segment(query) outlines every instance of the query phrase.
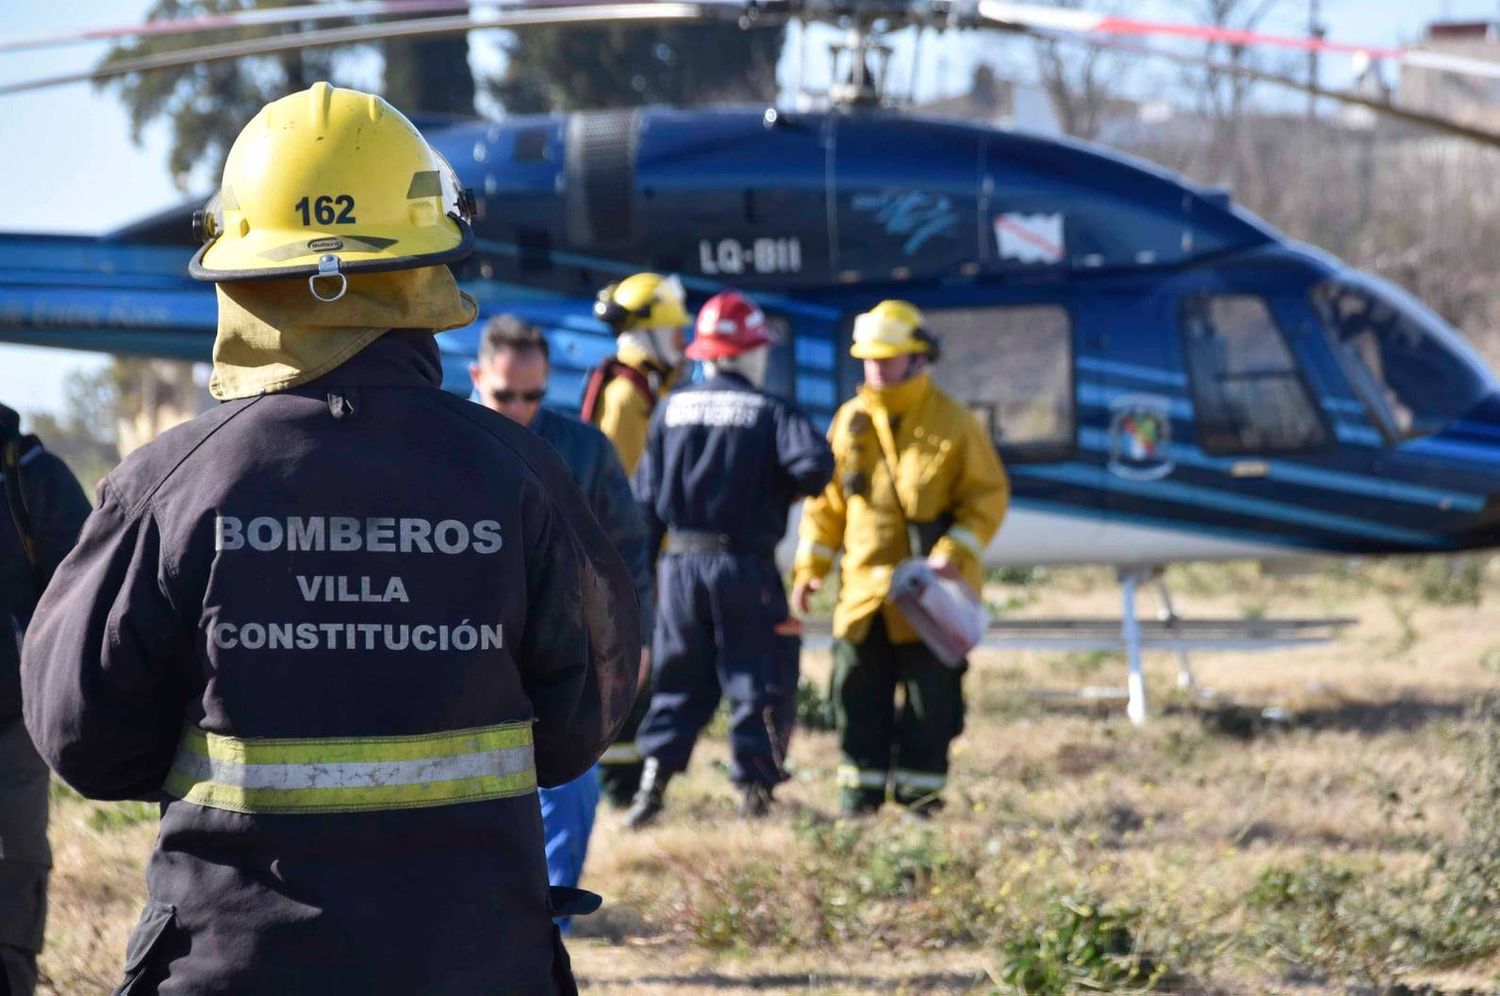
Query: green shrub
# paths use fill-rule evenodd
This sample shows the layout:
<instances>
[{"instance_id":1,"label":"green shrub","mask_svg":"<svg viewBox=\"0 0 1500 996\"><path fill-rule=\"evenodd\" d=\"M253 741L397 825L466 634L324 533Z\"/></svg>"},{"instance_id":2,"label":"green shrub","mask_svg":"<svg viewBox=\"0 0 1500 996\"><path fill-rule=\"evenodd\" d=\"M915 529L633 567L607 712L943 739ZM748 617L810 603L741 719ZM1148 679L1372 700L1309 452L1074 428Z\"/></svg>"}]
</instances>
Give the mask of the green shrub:
<instances>
[{"instance_id":1,"label":"green shrub","mask_svg":"<svg viewBox=\"0 0 1500 996\"><path fill-rule=\"evenodd\" d=\"M95 804L87 819L87 825L95 831L106 832L116 831L156 820L159 812L157 805L136 801L126 801L117 803Z\"/></svg>"},{"instance_id":2,"label":"green shrub","mask_svg":"<svg viewBox=\"0 0 1500 996\"><path fill-rule=\"evenodd\" d=\"M1002 949L1003 960L998 980L1016 992L1038 996L1063 996L1080 991L1144 992L1153 989L1166 973L1165 966L1139 951L1135 930L1141 914L1134 908L1105 909L1098 900L1088 896L1059 898L1045 920L1026 934L1006 943Z\"/></svg>"},{"instance_id":3,"label":"green shrub","mask_svg":"<svg viewBox=\"0 0 1500 996\"><path fill-rule=\"evenodd\" d=\"M1310 968L1331 975L1387 983L1418 969L1459 965L1489 957L1500 951L1500 825L1500 702L1490 701L1475 709L1477 725L1469 758L1469 799L1465 808L1465 828L1458 840L1436 847L1432 859L1416 872L1396 875L1379 865L1359 866L1309 859L1294 867L1267 867L1244 897L1246 906L1256 917L1248 936L1257 948L1303 970Z\"/></svg>"},{"instance_id":4,"label":"green shrub","mask_svg":"<svg viewBox=\"0 0 1500 996\"><path fill-rule=\"evenodd\" d=\"M795 700L795 723L806 730L819 731L831 730L835 727L832 705L822 688L804 676L799 679Z\"/></svg>"},{"instance_id":5,"label":"green shrub","mask_svg":"<svg viewBox=\"0 0 1500 996\"><path fill-rule=\"evenodd\" d=\"M1422 601L1432 604L1478 606L1483 598L1484 574L1480 561L1467 557L1434 557L1423 559L1417 571L1417 591Z\"/></svg>"}]
</instances>

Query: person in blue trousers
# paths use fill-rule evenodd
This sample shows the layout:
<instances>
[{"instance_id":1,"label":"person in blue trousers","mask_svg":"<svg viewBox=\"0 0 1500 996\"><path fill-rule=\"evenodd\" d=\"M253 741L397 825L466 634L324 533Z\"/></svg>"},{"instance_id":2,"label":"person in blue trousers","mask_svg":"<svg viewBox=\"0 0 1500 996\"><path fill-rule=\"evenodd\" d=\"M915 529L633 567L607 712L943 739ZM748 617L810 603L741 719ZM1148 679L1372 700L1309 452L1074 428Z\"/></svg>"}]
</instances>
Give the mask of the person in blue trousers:
<instances>
[{"instance_id":1,"label":"person in blue trousers","mask_svg":"<svg viewBox=\"0 0 1500 996\"><path fill-rule=\"evenodd\" d=\"M613 446L601 431L579 420L542 407L550 372L549 344L539 330L511 315L500 315L488 322L481 340L478 357L470 370L477 402L532 429L557 451L588 499L599 522L630 569L640 603L643 639L650 639L653 599L651 565L645 524ZM576 887L580 881L600 794L598 765L581 777L563 785L539 791L551 886ZM642 680L647 672L648 657L643 647L641 661ZM568 930L569 916L559 918L564 931Z\"/></svg>"}]
</instances>

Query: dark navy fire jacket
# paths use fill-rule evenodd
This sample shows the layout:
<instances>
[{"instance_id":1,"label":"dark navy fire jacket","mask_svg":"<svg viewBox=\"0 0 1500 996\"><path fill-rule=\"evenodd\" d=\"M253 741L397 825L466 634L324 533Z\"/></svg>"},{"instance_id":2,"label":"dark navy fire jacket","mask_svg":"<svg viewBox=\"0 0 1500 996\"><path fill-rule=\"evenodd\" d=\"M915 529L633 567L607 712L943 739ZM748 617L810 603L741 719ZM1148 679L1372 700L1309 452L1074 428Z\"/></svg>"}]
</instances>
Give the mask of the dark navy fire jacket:
<instances>
[{"instance_id":1,"label":"dark navy fire jacket","mask_svg":"<svg viewBox=\"0 0 1500 996\"><path fill-rule=\"evenodd\" d=\"M99 504L38 606L26 639L21 670L26 724L45 760L88 798L162 800L161 832L147 871L149 903L130 945L127 992L271 994L554 993L573 987L551 920L541 821L526 767L546 786L582 775L610 743L633 703L640 641L637 601L630 577L557 455L528 429L441 390L438 353L430 335L396 330L309 385L222 405L135 452L100 485ZM467 792L466 764L480 783L515 788L429 805L412 791ZM308 809L308 788L371 803L361 811ZM383 754L410 750L412 761L361 765L374 743ZM296 800L297 811L268 811L269 798ZM503 751L475 731L504 730ZM452 756L427 757L436 742Z\"/></svg>"}]
</instances>

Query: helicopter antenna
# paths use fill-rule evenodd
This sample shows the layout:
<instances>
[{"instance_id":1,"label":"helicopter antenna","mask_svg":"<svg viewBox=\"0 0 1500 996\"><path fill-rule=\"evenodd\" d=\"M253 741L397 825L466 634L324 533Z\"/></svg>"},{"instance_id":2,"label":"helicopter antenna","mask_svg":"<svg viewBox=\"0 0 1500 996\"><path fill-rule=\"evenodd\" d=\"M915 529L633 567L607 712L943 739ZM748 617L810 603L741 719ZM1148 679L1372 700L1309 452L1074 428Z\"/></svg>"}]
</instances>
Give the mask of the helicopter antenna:
<instances>
[{"instance_id":1,"label":"helicopter antenna","mask_svg":"<svg viewBox=\"0 0 1500 996\"><path fill-rule=\"evenodd\" d=\"M798 71L797 104L811 98L807 83L808 20L804 17L798 17Z\"/></svg>"},{"instance_id":2,"label":"helicopter antenna","mask_svg":"<svg viewBox=\"0 0 1500 996\"><path fill-rule=\"evenodd\" d=\"M885 104L885 85L893 49L882 41L867 24L852 24L843 39L829 45L836 75L843 58L847 56L847 70L842 80L830 87L830 102L836 106L851 108L879 107Z\"/></svg>"},{"instance_id":3,"label":"helicopter antenna","mask_svg":"<svg viewBox=\"0 0 1500 996\"><path fill-rule=\"evenodd\" d=\"M925 36L926 26L920 23L915 26L915 35L913 45L913 56L911 74L908 90L908 103L914 106L916 102L916 93L921 63L922 47Z\"/></svg>"}]
</instances>

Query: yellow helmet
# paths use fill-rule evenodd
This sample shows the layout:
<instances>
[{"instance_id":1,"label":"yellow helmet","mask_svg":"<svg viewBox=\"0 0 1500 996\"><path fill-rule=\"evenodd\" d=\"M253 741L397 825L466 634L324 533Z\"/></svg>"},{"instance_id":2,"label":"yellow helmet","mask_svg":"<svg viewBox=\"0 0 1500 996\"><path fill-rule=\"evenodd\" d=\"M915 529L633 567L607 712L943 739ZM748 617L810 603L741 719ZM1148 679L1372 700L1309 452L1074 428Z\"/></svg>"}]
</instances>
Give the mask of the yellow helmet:
<instances>
[{"instance_id":1,"label":"yellow helmet","mask_svg":"<svg viewBox=\"0 0 1500 996\"><path fill-rule=\"evenodd\" d=\"M938 342L927 330L924 317L917 307L907 301L889 299L880 302L869 311L858 315L854 320L851 356L861 359L886 359L908 354L927 354L935 361L938 353Z\"/></svg>"},{"instance_id":2,"label":"yellow helmet","mask_svg":"<svg viewBox=\"0 0 1500 996\"><path fill-rule=\"evenodd\" d=\"M651 272L641 272L601 290L594 306L594 315L613 328L616 335L630 331L663 328L681 328L691 323L685 304L685 294L680 280L675 276L667 277Z\"/></svg>"},{"instance_id":3,"label":"yellow helmet","mask_svg":"<svg viewBox=\"0 0 1500 996\"><path fill-rule=\"evenodd\" d=\"M215 282L293 277L337 277L343 273L411 269L455 261L472 253L474 239L469 224L473 203L472 193L459 187L451 168L401 113L379 96L319 83L266 105L244 128L229 151L220 190L194 221L204 242L189 264L192 277Z\"/></svg>"}]
</instances>

